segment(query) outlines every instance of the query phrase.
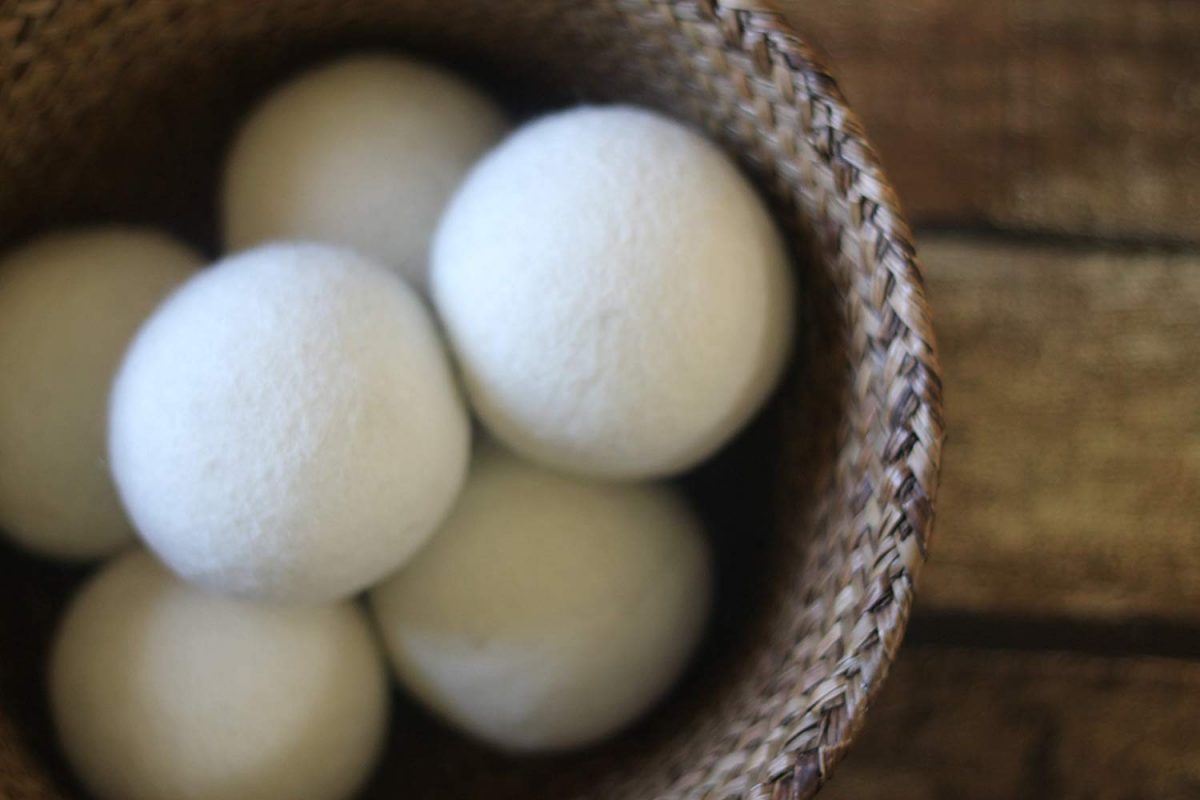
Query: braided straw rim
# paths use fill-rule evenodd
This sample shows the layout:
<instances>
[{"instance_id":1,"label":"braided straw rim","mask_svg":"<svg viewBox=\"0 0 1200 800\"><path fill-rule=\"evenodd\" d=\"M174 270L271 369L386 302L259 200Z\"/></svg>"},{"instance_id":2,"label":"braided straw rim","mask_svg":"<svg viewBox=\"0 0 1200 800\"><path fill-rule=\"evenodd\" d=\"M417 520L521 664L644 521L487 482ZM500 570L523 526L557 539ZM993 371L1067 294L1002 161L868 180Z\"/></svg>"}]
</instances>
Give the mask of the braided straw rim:
<instances>
[{"instance_id":1,"label":"braided straw rim","mask_svg":"<svg viewBox=\"0 0 1200 800\"><path fill-rule=\"evenodd\" d=\"M814 796L853 743L901 642L932 532L944 432L941 374L924 283L911 233L876 153L832 75L771 0L714 0L659 2L634 3L666 14L674 46L701 71L716 64L736 88L733 110L705 120L712 134L751 148L750 159L757 172L794 200L798 223L832 269L832 282L845 302L853 332L846 346L854 372L851 440L839 440L838 472L865 477L861 486L846 486L854 517L835 539L856 541L830 616L810 607L791 651L793 662L765 685L789 697L752 718L726 753L715 753L696 770L685 774L664 796L706 799L797 800ZM836 511L820 507L838 494L826 488L815 517L827 521ZM808 563L825 561L830 551L815 542ZM752 131L737 123L752 117ZM815 162L829 170L811 170Z\"/></svg>"}]
</instances>

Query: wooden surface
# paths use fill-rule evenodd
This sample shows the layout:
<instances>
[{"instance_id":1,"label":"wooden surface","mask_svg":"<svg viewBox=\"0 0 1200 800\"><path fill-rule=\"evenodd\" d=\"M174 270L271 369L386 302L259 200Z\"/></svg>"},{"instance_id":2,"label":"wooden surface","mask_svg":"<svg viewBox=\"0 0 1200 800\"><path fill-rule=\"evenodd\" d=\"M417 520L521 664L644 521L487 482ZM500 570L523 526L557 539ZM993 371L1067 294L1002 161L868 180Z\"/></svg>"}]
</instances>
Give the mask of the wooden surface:
<instances>
[{"instance_id":1,"label":"wooden surface","mask_svg":"<svg viewBox=\"0 0 1200 800\"><path fill-rule=\"evenodd\" d=\"M1200 267L1200 255L1113 251L1091 246L1055 246L928 236L919 239L935 314L945 378L948 428L934 557L926 571L919 601L925 609L1104 618L1155 617L1200 623Z\"/></svg>"},{"instance_id":2,"label":"wooden surface","mask_svg":"<svg viewBox=\"0 0 1200 800\"><path fill-rule=\"evenodd\" d=\"M1060 654L958 650L936 647L906 648L872 714L868 730L820 796L822 800L1033 800L1044 797L1059 800L1196 800L1200 789L1200 664L1159 659L1086 657Z\"/></svg>"},{"instance_id":3,"label":"wooden surface","mask_svg":"<svg viewBox=\"0 0 1200 800\"><path fill-rule=\"evenodd\" d=\"M794 23L826 56L880 151L919 235L943 360L948 432L935 538L906 645L862 737L821 797L831 800L996 800L1050 798L1113 800L1200 798L1200 2L1190 0L779 0Z\"/></svg>"},{"instance_id":4,"label":"wooden surface","mask_svg":"<svg viewBox=\"0 0 1200 800\"><path fill-rule=\"evenodd\" d=\"M796 27L829 55L846 93L864 120L915 223L1045 230L1116 237L1200 240L1200 3L1190 0L836 0L780 0Z\"/></svg>"},{"instance_id":5,"label":"wooden surface","mask_svg":"<svg viewBox=\"0 0 1200 800\"><path fill-rule=\"evenodd\" d=\"M917 229L941 345L949 430L934 542L907 642L860 739L821 800L1197 800L1200 796L1200 0L778 0L799 29L825 52L875 142Z\"/></svg>"}]
</instances>

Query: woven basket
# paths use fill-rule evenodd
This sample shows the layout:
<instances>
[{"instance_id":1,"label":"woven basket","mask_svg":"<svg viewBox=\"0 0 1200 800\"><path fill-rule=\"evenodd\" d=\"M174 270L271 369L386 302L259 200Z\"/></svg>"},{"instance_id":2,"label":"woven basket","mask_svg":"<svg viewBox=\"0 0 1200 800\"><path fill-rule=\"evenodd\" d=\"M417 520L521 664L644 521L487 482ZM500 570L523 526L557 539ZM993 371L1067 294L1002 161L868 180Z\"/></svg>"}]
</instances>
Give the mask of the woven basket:
<instances>
[{"instance_id":1,"label":"woven basket","mask_svg":"<svg viewBox=\"0 0 1200 800\"><path fill-rule=\"evenodd\" d=\"M686 480L714 532L721 564L717 619L696 667L673 697L617 742L577 756L517 761L502 759L447 731L405 703L398 703L388 759L368 788L367 797L643 800L650 798L807 798L817 791L851 743L901 641L932 524L942 432L941 385L922 281L910 235L887 180L833 79L777 12L761 0L507 0L0 0L0 245L50 225L109 219L159 224L212 250L217 165L238 116L266 88L298 67L349 49L395 47L444 61L482 81L521 114L576 101L629 101L656 107L703 128L741 162L772 204L794 247L802 313L790 377L760 421L717 460ZM54 745L45 705L42 671L49 633L80 571L50 567L0 548L0 797L12 800L82 797Z\"/></svg>"}]
</instances>

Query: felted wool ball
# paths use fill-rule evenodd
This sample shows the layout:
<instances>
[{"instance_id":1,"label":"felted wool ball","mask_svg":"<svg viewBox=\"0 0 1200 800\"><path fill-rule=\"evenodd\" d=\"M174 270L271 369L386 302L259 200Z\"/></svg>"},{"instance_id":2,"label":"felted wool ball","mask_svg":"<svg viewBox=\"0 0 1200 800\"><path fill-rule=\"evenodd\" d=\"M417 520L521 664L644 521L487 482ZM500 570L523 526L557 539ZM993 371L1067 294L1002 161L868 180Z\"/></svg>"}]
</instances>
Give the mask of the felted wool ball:
<instances>
[{"instance_id":1,"label":"felted wool ball","mask_svg":"<svg viewBox=\"0 0 1200 800\"><path fill-rule=\"evenodd\" d=\"M705 138L655 113L626 107L587 107L548 116L517 131L474 169L448 207L434 243L432 294L463 372L473 406L492 434L526 457L569 471L608 478L643 478L677 473L699 462L728 440L760 406L781 371L790 338L794 294L786 252L767 210L732 162Z\"/></svg>"},{"instance_id":2,"label":"felted wool ball","mask_svg":"<svg viewBox=\"0 0 1200 800\"><path fill-rule=\"evenodd\" d=\"M397 275L350 251L321 244L273 244L228 257L183 286L151 317L134 340L114 384L110 415L110 457L118 489L142 538L177 574L210 588L249 597L298 602L328 601L357 592L394 570L424 542L448 510L462 483L469 451L469 422L432 320L419 298Z\"/></svg>"},{"instance_id":3,"label":"felted wool ball","mask_svg":"<svg viewBox=\"0 0 1200 800\"><path fill-rule=\"evenodd\" d=\"M65 559L85 559L105 555L132 541L133 532L115 492L107 465L105 439L109 387L122 355L138 327L167 293L186 279L202 262L196 253L162 234L138 228L99 227L45 235L11 252L0 261L0 528L12 541L40 555Z\"/></svg>"},{"instance_id":4,"label":"felted wool ball","mask_svg":"<svg viewBox=\"0 0 1200 800\"><path fill-rule=\"evenodd\" d=\"M364 613L350 602L310 608L252 604L204 592L178 580L140 549L111 562L77 594L60 626L52 652L49 687L53 717L66 756L88 788L102 800L336 800L353 796L381 753L388 710L386 667Z\"/></svg>"},{"instance_id":5,"label":"felted wool ball","mask_svg":"<svg viewBox=\"0 0 1200 800\"><path fill-rule=\"evenodd\" d=\"M394 268L419 288L425 285L429 244L444 204L471 165L504 134L506 119L494 102L456 76L431 65L383 55L357 56L312 70L280 88L249 115L234 143L225 169L223 209L224 233L228 248L236 250L274 239L311 239L350 246Z\"/></svg>"},{"instance_id":6,"label":"felted wool ball","mask_svg":"<svg viewBox=\"0 0 1200 800\"><path fill-rule=\"evenodd\" d=\"M581 481L489 449L478 456L456 507L431 542L407 565L371 593L372 608L397 675L416 697L461 729L500 748L520 752L564 750L595 742L626 726L659 699L678 676L699 640L709 608L712 578L709 552L698 521L681 500L666 487Z\"/></svg>"}]
</instances>

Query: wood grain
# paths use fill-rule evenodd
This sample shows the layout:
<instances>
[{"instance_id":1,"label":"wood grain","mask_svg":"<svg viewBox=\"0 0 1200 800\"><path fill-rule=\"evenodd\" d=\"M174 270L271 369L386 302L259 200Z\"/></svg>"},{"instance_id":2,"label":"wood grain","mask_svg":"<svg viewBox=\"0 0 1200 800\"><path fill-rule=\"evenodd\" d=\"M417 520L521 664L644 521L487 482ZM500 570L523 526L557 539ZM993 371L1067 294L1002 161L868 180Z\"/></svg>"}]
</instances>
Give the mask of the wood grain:
<instances>
[{"instance_id":1,"label":"wood grain","mask_svg":"<svg viewBox=\"0 0 1200 800\"><path fill-rule=\"evenodd\" d=\"M948 432L933 552L920 589L919 605L928 609L1111 619L1134 616L1200 622L1200 255L1124 253L1082 248L1027 246L949 238L927 238L921 242L943 360Z\"/></svg>"},{"instance_id":2,"label":"wood grain","mask_svg":"<svg viewBox=\"0 0 1200 800\"><path fill-rule=\"evenodd\" d=\"M1015 798L1054 798L1058 800L1192 800L1200 795L1200 664L1165 660L1107 659L1061 655L952 650L928 647L904 649L879 700L869 715L864 733L820 796L821 800L945 800L1011 800Z\"/></svg>"},{"instance_id":3,"label":"wood grain","mask_svg":"<svg viewBox=\"0 0 1200 800\"><path fill-rule=\"evenodd\" d=\"M862 117L913 220L920 224L981 225L1124 237L1200 240L1200 3L1189 0L1007 0L1001 3L972 0L782 0L783 8L800 31L827 53L851 102Z\"/></svg>"}]
</instances>

